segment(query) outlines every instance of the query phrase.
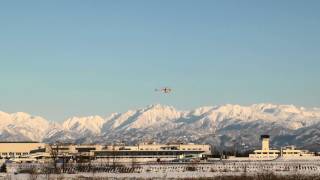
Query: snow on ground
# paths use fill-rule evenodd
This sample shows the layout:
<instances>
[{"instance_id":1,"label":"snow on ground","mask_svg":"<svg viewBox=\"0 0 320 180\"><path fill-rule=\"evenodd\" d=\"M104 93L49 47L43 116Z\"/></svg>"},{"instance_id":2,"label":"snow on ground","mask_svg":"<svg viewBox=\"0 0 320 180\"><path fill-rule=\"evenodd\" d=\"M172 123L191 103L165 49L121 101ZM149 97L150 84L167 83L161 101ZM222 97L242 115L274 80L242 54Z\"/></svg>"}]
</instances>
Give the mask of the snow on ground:
<instances>
[{"instance_id":1,"label":"snow on ground","mask_svg":"<svg viewBox=\"0 0 320 180\"><path fill-rule=\"evenodd\" d=\"M190 178L209 178L223 176L243 176L241 175L253 176L259 174L270 174L286 176L289 175L299 175L320 177L320 162L316 161L273 161L271 162L218 162L211 164L199 164L195 166L192 164L164 164L142 165L136 169L133 173L118 173L122 171L91 172L83 173L80 172L76 174L52 174L48 175L42 174L36 174L32 175L28 174L16 174L12 173L4 174L0 174L0 180L4 180L8 179L13 180L40 179L76 179L94 178L111 179L115 178L126 179L158 179L175 178L179 179ZM20 169L23 166L19 165ZM10 165L7 167L10 169Z\"/></svg>"},{"instance_id":2,"label":"snow on ground","mask_svg":"<svg viewBox=\"0 0 320 180\"><path fill-rule=\"evenodd\" d=\"M40 175L18 174L17 175L13 174L0 174L0 180L4 180L8 179L15 180L40 179L80 179L91 178L93 177L98 179L103 178L110 179L108 178L123 179L131 179L129 178L136 179L134 178L143 179L165 179L169 178L173 179L194 178L205 178L225 176L240 176L244 175L249 176L253 176L257 173L253 173L233 172L166 172L168 173L160 172L145 172L143 173L87 173L71 174L67 174L43 175L45 174ZM287 175L298 175L298 173L286 172L273 172L273 174L278 175L286 176ZM309 172L299 173L299 175L316 176L320 174L313 174ZM267 173L269 172L264 172Z\"/></svg>"}]
</instances>

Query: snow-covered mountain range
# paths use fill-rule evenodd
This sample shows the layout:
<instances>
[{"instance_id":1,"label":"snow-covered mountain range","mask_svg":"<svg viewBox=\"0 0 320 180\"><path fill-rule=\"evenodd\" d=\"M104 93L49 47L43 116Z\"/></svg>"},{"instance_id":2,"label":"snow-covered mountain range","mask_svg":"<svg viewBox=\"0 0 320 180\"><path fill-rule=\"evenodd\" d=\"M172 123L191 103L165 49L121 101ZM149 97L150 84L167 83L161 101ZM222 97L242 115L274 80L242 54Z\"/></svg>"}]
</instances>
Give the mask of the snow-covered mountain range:
<instances>
[{"instance_id":1,"label":"snow-covered mountain range","mask_svg":"<svg viewBox=\"0 0 320 180\"><path fill-rule=\"evenodd\" d=\"M29 140L49 142L54 142L59 141L64 142L87 143L103 143L108 144L118 142L124 142L130 144L146 141L154 141L163 143L177 141L201 143L209 143L218 148L237 148L244 149L259 146L259 134L271 134L272 145L276 147L291 144L308 149L320 150L320 108L315 108L309 109L290 105L256 104L249 106L232 105L228 104L227 105L208 107L203 107L188 111L180 111L171 106L157 105L153 105L136 110L132 110L122 113L115 113L107 117L94 116L86 117L73 117L66 120L62 123L51 122L41 117L34 116L21 112L10 114L4 112L0 112L0 141L14 141Z\"/></svg>"}]
</instances>

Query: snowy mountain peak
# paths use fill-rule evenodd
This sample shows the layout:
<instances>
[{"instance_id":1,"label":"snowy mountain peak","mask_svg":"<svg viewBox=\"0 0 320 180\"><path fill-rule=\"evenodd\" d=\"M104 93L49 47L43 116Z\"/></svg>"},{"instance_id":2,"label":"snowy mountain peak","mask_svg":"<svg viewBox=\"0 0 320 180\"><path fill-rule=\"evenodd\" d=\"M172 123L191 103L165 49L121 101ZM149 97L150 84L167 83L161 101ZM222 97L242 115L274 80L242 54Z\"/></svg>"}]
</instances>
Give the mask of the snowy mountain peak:
<instances>
[{"instance_id":1,"label":"snowy mountain peak","mask_svg":"<svg viewBox=\"0 0 320 180\"><path fill-rule=\"evenodd\" d=\"M157 123L160 123L164 121L168 121L172 120L177 119L180 117L181 117L181 112L178 111L174 108L170 106L156 105L151 105L153 106L149 106L149 108L140 110L139 113L139 114L131 124L131 128L140 128L148 126L151 126Z\"/></svg>"},{"instance_id":2,"label":"snowy mountain peak","mask_svg":"<svg viewBox=\"0 0 320 180\"><path fill-rule=\"evenodd\" d=\"M172 106L170 106L158 104L152 104L154 105L150 105L145 108L140 109L140 111L162 111L169 110L173 111L172 110L174 111L176 109Z\"/></svg>"},{"instance_id":3,"label":"snowy mountain peak","mask_svg":"<svg viewBox=\"0 0 320 180\"><path fill-rule=\"evenodd\" d=\"M64 123L63 121L62 127L66 130L79 132L77 133L84 133L89 132L95 134L99 134L101 131L101 129L105 121L104 119L99 116L91 116L87 117L73 117L69 119L67 119Z\"/></svg>"},{"instance_id":4,"label":"snowy mountain peak","mask_svg":"<svg viewBox=\"0 0 320 180\"><path fill-rule=\"evenodd\" d=\"M302 113L300 112L306 109L303 107L297 107L293 105L283 105L267 104L255 104L250 107L253 107L255 109L267 112L273 110L276 112L280 112L297 113Z\"/></svg>"},{"instance_id":5,"label":"snowy mountain peak","mask_svg":"<svg viewBox=\"0 0 320 180\"><path fill-rule=\"evenodd\" d=\"M0 122L1 120L0 129L0 139L17 140L33 140L40 141L45 134L46 131L49 127L49 122L43 118L38 116L33 116L29 114L22 112L20 112L9 114L2 112L0 115Z\"/></svg>"},{"instance_id":6,"label":"snowy mountain peak","mask_svg":"<svg viewBox=\"0 0 320 180\"><path fill-rule=\"evenodd\" d=\"M190 111L190 114L197 116L204 114L218 107L216 105L215 107L209 106L203 106L205 107L201 107L194 110Z\"/></svg>"},{"instance_id":7,"label":"snowy mountain peak","mask_svg":"<svg viewBox=\"0 0 320 180\"><path fill-rule=\"evenodd\" d=\"M30 114L23 112L17 112L10 115L13 115L11 116L21 117L25 117L26 118L32 116Z\"/></svg>"}]
</instances>

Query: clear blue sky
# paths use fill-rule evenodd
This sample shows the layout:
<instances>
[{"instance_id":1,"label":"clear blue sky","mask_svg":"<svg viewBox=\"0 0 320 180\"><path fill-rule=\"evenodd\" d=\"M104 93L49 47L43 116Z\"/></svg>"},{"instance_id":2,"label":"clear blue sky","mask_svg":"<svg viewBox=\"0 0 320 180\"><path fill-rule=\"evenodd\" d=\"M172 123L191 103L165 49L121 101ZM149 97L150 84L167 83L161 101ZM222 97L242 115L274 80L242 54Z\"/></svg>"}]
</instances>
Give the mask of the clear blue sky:
<instances>
[{"instance_id":1,"label":"clear blue sky","mask_svg":"<svg viewBox=\"0 0 320 180\"><path fill-rule=\"evenodd\" d=\"M270 0L266 1L246 0L203 0L199 1L191 0L126 1L118 0L111 1L101 0L94 1L76 0L39 1L29 0L0 1L0 110L7 112L22 111L42 116L50 120L61 121L70 116L97 115L105 116L113 112L120 112L158 103L172 105L180 109L189 109L206 105L213 105L229 103L245 105L264 102L312 107L320 105L320 0ZM167 96L154 92L154 88L169 86L174 89L174 93Z\"/></svg>"}]
</instances>

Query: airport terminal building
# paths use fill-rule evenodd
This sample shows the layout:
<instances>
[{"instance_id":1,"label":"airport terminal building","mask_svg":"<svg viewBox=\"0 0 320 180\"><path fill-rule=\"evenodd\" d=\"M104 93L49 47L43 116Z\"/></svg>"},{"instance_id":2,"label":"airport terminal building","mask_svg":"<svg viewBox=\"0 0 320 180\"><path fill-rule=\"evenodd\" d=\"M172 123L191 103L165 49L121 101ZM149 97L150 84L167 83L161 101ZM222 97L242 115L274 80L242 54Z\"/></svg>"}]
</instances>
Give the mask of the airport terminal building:
<instances>
[{"instance_id":1,"label":"airport terminal building","mask_svg":"<svg viewBox=\"0 0 320 180\"><path fill-rule=\"evenodd\" d=\"M30 152L33 150L38 149L45 148L45 144L43 143L28 141L24 141L26 142L0 142L0 158L8 158L6 159L13 158L27 158L30 156Z\"/></svg>"},{"instance_id":2,"label":"airport terminal building","mask_svg":"<svg viewBox=\"0 0 320 180\"><path fill-rule=\"evenodd\" d=\"M100 161L100 162L105 161L115 160L118 162L125 162L130 161L133 159L138 162L157 161L168 161L177 159L198 158L205 158L206 156L211 154L211 146L209 145L191 144L193 143L185 144L167 144L145 143L133 146L119 145L106 145L90 144L86 145L64 144L60 144L50 145L42 143L32 142L2 142L0 145L0 158L7 159L18 162L27 162L25 161L34 162L47 162L52 160L52 156L54 156L76 162L81 160Z\"/></svg>"}]
</instances>

